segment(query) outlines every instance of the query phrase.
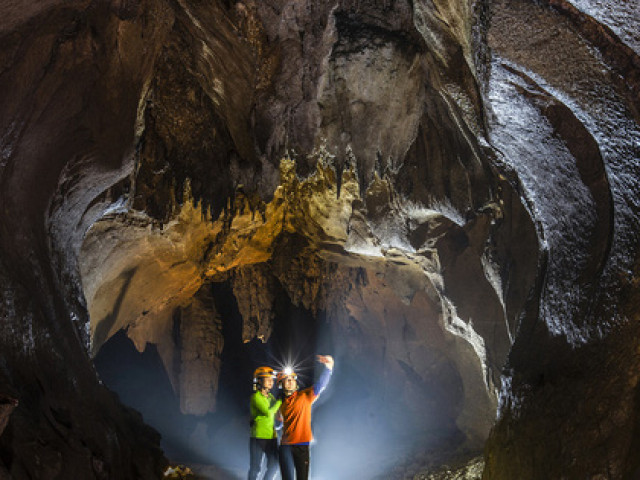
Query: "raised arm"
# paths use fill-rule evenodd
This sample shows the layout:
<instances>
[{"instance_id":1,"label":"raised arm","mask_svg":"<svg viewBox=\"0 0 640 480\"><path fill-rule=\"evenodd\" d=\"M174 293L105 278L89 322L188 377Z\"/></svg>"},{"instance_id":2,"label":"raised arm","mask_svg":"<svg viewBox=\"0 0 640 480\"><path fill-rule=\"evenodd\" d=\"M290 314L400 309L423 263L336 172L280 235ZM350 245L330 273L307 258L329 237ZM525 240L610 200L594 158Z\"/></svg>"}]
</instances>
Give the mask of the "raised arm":
<instances>
[{"instance_id":1,"label":"raised arm","mask_svg":"<svg viewBox=\"0 0 640 480\"><path fill-rule=\"evenodd\" d=\"M319 396L326 387L331 377L334 364L334 360L332 356L326 355L319 355L316 357L318 362L324 364L326 368L325 368L317 381L313 387L315 396Z\"/></svg>"}]
</instances>

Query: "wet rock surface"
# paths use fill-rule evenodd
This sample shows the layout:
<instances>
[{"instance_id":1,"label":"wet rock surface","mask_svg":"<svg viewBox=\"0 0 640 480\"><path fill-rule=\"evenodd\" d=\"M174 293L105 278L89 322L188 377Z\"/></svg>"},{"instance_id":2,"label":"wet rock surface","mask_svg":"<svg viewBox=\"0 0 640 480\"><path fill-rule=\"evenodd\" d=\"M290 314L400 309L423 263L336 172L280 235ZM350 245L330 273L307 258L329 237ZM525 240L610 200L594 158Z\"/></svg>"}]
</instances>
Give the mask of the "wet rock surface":
<instances>
[{"instance_id":1,"label":"wet rock surface","mask_svg":"<svg viewBox=\"0 0 640 480\"><path fill-rule=\"evenodd\" d=\"M13 2L0 24L0 285L2 289L0 383L20 404L1 406L0 474L17 478L156 478L165 463L156 434L99 383L120 353L152 365L168 411L182 423L174 439L169 423L157 422L165 445L203 460L229 461L236 436L246 443L245 406L252 370L259 364L300 360L307 384L313 380L313 353L332 352L339 367L318 417L317 459L336 463L334 448L349 458L333 477L381 474L412 448L482 448L486 439L484 478L628 477L638 470L637 342L640 130L638 123L638 14L619 2L435 1L162 1L49 2L35 5ZM363 441L377 463L363 473L358 450Z\"/></svg>"},{"instance_id":2,"label":"wet rock surface","mask_svg":"<svg viewBox=\"0 0 640 480\"><path fill-rule=\"evenodd\" d=\"M633 219L637 214L636 187L639 172L624 159L638 156L637 98L616 72L617 60L606 59L615 47L603 43L618 41L608 36L594 38L594 30L607 30L569 5L558 5L559 10L510 2L494 4L489 39L494 55L490 96L495 116L492 123L493 143L518 173L533 204L547 251L545 284L540 286L540 303L524 317L505 371L497 424L487 444L485 478L518 478L602 476L606 478L633 478L638 466L630 453L635 447L635 408L636 386L635 335L636 300L629 293L637 273L637 229ZM556 152L551 162L549 149L522 148L513 140L526 132ZM552 187L557 180L584 190L587 195L576 195L576 190ZM527 156L540 159L535 168L515 160ZM613 388L621 393L617 400L606 399ZM611 126L625 132L625 140L612 133ZM613 424L620 425L619 433L613 434ZM627 72L630 82L634 77L633 69ZM571 161L558 161L568 153ZM563 130L573 123L572 134ZM569 56L566 45L575 45Z\"/></svg>"}]
</instances>

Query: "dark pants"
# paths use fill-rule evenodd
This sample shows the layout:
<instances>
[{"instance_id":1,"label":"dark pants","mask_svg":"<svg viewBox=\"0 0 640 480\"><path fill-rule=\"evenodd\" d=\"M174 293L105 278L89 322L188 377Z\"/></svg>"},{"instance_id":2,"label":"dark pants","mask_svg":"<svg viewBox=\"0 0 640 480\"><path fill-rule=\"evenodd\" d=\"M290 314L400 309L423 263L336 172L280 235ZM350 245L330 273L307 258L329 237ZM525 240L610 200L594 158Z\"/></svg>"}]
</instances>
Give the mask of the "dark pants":
<instances>
[{"instance_id":1,"label":"dark pants","mask_svg":"<svg viewBox=\"0 0 640 480\"><path fill-rule=\"evenodd\" d=\"M259 439L251 437L249 445L250 455L250 469L248 475L248 480L257 480L259 475L264 457L266 456L267 464L265 474L263 480L273 480L277 472L278 464L278 452L277 439Z\"/></svg>"},{"instance_id":2,"label":"dark pants","mask_svg":"<svg viewBox=\"0 0 640 480\"><path fill-rule=\"evenodd\" d=\"M281 475L283 480L308 480L309 476L309 465L310 461L309 450L309 445L281 445L279 451Z\"/></svg>"}]
</instances>

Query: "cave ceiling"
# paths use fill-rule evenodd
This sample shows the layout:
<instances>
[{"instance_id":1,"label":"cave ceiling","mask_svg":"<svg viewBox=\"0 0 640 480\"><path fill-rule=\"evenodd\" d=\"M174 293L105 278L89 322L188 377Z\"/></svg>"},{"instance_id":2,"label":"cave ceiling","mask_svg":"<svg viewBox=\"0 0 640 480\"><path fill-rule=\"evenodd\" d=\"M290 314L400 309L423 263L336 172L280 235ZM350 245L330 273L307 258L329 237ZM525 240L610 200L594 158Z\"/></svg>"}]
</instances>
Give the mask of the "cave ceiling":
<instances>
[{"instance_id":1,"label":"cave ceiling","mask_svg":"<svg viewBox=\"0 0 640 480\"><path fill-rule=\"evenodd\" d=\"M436 432L478 452L487 440L485 478L554 478L568 472L573 477L628 478L640 465L631 452L640 445L638 331L640 132L640 14L624 2L505 1L254 1L118 0L98 2L52 0L35 4L12 2L0 24L0 284L3 288L1 394L20 400L0 444L0 468L19 478L102 478L119 465L125 478L152 478L164 462L154 433L100 385L91 361L122 331L140 353L155 348L183 414L201 417L217 413L232 350L263 351L314 326L308 337L331 349L339 365L377 394L363 394L358 420L366 423L374 411L388 410L389 423L417 444ZM32 457L64 458L82 450L82 459L33 467ZM130 444L154 452L144 463L122 452ZM79 405L69 405L68 392L85 392ZM37 431L44 432L38 447L28 442ZM66 447L59 437L73 438L77 445ZM123 441L114 447L109 432ZM96 422L106 434L95 437Z\"/></svg>"}]
</instances>

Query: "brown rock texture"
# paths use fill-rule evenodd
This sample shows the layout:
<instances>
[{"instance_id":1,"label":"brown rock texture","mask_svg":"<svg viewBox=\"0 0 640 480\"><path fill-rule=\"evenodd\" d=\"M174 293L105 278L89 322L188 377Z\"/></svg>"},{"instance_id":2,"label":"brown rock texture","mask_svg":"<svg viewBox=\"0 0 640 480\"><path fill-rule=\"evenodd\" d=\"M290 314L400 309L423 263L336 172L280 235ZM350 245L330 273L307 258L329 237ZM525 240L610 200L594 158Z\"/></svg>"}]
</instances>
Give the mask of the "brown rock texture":
<instances>
[{"instance_id":1,"label":"brown rock texture","mask_svg":"<svg viewBox=\"0 0 640 480\"><path fill-rule=\"evenodd\" d=\"M8 422L10 416L13 411L18 404L18 400L12 397L5 394L5 395L0 396L0 433L5 429Z\"/></svg>"},{"instance_id":2,"label":"brown rock texture","mask_svg":"<svg viewBox=\"0 0 640 480\"><path fill-rule=\"evenodd\" d=\"M196 295L191 304L180 310L178 339L176 339L176 349L180 356L179 369L179 394L182 412L198 415L202 415L210 411L215 411L215 401L218 388L218 378L220 370L220 361L224 340L222 335L221 320L216 314L211 294L205 291Z\"/></svg>"}]
</instances>

